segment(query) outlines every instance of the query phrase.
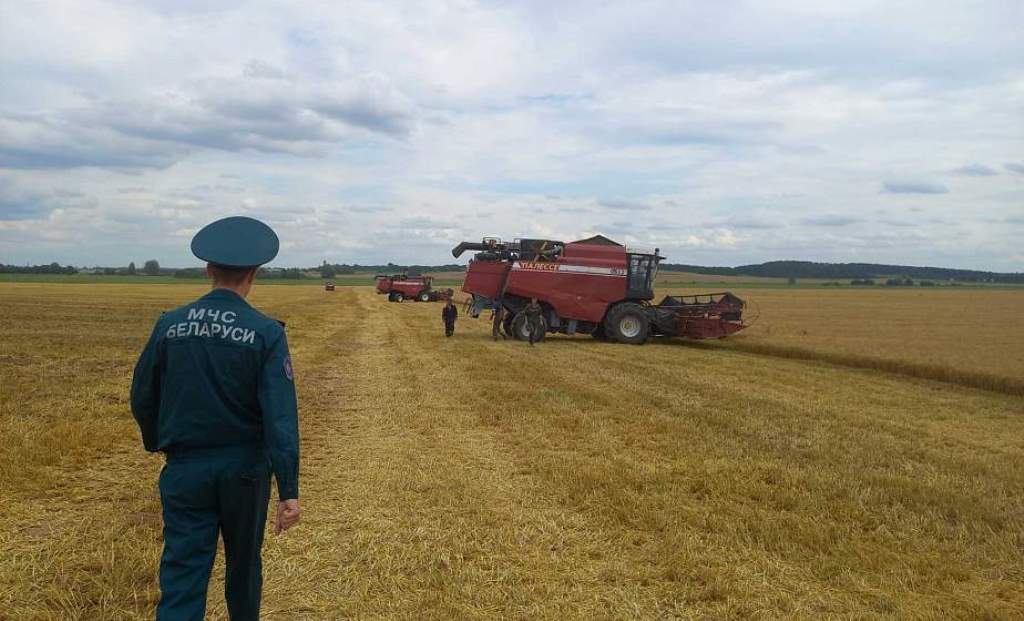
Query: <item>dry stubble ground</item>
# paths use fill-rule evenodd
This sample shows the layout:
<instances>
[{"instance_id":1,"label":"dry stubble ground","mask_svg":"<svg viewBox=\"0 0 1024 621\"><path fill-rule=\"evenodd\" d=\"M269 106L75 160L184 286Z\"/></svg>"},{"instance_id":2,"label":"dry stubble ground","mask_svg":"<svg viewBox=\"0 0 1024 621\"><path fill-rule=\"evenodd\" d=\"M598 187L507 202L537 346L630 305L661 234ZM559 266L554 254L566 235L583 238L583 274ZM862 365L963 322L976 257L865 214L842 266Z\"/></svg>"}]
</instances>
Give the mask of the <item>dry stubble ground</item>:
<instances>
[{"instance_id":1,"label":"dry stubble ground","mask_svg":"<svg viewBox=\"0 0 1024 621\"><path fill-rule=\"evenodd\" d=\"M265 286L254 294L254 303L288 322L302 409L304 523L294 531L266 542L265 619L403 618L1018 618L1024 610L1024 406L1018 397L888 374L721 349L657 343L637 348L555 337L532 350L520 343L492 343L485 322L463 319L455 339L442 337L438 305L388 304L367 289L343 288L331 295L317 288ZM161 460L141 452L125 399L131 365L159 310L187 301L203 290L188 286L101 286L1 285L0 290L0 449L0 491L6 502L0 530L0 619L137 619L151 615L161 531L155 479ZM210 597L211 618L224 618L217 579Z\"/></svg>"},{"instance_id":2,"label":"dry stubble ground","mask_svg":"<svg viewBox=\"0 0 1024 621\"><path fill-rule=\"evenodd\" d=\"M920 377L942 380L1024 396L1024 288L993 289L979 288L899 288L877 287L830 289L742 288L735 292L750 301L746 314L755 321L739 338L699 344L771 356L827 361L855 367L873 368ZM699 289L665 288L666 293L699 293Z\"/></svg>"}]
</instances>

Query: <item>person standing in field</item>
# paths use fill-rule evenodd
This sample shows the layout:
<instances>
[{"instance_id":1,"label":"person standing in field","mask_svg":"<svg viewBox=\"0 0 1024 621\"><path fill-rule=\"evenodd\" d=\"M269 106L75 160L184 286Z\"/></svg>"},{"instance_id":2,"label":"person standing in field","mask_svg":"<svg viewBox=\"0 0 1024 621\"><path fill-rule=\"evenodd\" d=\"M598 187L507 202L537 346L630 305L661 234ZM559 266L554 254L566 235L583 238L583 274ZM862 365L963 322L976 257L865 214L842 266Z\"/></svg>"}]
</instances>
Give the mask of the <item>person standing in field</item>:
<instances>
[{"instance_id":1,"label":"person standing in field","mask_svg":"<svg viewBox=\"0 0 1024 621\"><path fill-rule=\"evenodd\" d=\"M297 404L292 365L283 323L265 316L246 302L259 266L275 258L279 248L278 236L264 223L247 217L230 217L211 223L196 234L191 243L192 252L206 263L213 290L194 302L161 315L134 369L131 390L131 410L139 425L145 450L163 452L167 461L158 478L164 525L164 546L159 570L160 598L155 616L161 621L200 621L204 618L208 583L220 536L223 540L226 560L225 595L231 621L256 621L259 617L262 587L261 551L268 508L271 471L276 479L279 497L274 524L275 533L286 531L300 521L298 494L299 444Z\"/></svg>"},{"instance_id":2,"label":"person standing in field","mask_svg":"<svg viewBox=\"0 0 1024 621\"><path fill-rule=\"evenodd\" d=\"M492 308L492 337L496 342L500 338L504 341L507 337L502 331L502 325L504 317L504 307L501 301L497 299Z\"/></svg>"},{"instance_id":3,"label":"person standing in field","mask_svg":"<svg viewBox=\"0 0 1024 621\"><path fill-rule=\"evenodd\" d=\"M442 310L442 318L445 328L445 333L446 337L450 337L454 334L456 321L458 316L458 311L451 297L448 297L445 305Z\"/></svg>"},{"instance_id":4,"label":"person standing in field","mask_svg":"<svg viewBox=\"0 0 1024 621\"><path fill-rule=\"evenodd\" d=\"M524 309L526 320L526 324L529 334L529 344L532 347L536 341L540 340L542 327L541 322L542 308L539 304L536 298L531 298L530 302Z\"/></svg>"}]
</instances>

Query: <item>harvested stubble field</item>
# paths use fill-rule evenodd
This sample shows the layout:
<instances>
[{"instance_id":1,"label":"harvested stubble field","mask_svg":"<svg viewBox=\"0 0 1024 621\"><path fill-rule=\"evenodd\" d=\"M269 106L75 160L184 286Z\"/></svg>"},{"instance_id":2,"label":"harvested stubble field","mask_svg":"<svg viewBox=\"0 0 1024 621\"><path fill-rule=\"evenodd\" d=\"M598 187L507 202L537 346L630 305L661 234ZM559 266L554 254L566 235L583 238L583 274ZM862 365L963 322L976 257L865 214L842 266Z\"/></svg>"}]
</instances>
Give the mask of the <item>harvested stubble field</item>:
<instances>
[{"instance_id":1,"label":"harvested stubble field","mask_svg":"<svg viewBox=\"0 0 1024 621\"><path fill-rule=\"evenodd\" d=\"M941 289L882 288L854 289L736 289L736 293L749 301L746 315L754 320L742 337L704 344L750 353L822 361L946 381L1024 396L1024 289L946 288ZM659 296L668 293L701 293L700 289L674 287L659 291Z\"/></svg>"},{"instance_id":2,"label":"harvested stubble field","mask_svg":"<svg viewBox=\"0 0 1024 621\"><path fill-rule=\"evenodd\" d=\"M287 321L302 408L304 521L295 531L266 541L264 610L266 619L924 618L1013 619L1024 613L1024 408L1020 396L886 372L749 352L756 343L884 356L895 333L903 347L899 358L934 365L967 358L973 370L1020 379L1021 316L992 320L991 307L1020 307L1022 292L982 292L990 301L957 308L969 335L937 339L949 299L935 293L898 299L915 318L896 330L856 293L804 291L800 302L758 294L764 318L742 339L704 347L670 342L632 347L553 337L537 347L489 341L487 321L461 320L455 339L443 338L438 305L388 304L366 287L328 293L314 287L263 286L252 297L254 304ZM155 479L162 460L142 452L125 400L132 364L158 312L201 294L197 286L0 284L0 490L6 511L0 530L0 619L138 619L152 614L161 529ZM211 618L225 618L217 586L211 590Z\"/></svg>"}]
</instances>

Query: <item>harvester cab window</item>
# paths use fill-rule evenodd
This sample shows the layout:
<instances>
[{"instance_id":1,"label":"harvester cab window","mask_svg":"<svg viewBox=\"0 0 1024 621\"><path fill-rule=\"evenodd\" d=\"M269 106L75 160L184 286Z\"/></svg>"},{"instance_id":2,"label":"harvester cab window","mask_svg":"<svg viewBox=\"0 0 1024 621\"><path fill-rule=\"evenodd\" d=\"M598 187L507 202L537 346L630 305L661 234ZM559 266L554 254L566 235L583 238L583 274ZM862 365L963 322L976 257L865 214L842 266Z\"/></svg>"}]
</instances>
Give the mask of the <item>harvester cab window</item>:
<instances>
[{"instance_id":1,"label":"harvester cab window","mask_svg":"<svg viewBox=\"0 0 1024 621\"><path fill-rule=\"evenodd\" d=\"M654 294L653 289L653 283L657 265L652 255L634 254L628 254L627 297L634 299L652 299Z\"/></svg>"}]
</instances>

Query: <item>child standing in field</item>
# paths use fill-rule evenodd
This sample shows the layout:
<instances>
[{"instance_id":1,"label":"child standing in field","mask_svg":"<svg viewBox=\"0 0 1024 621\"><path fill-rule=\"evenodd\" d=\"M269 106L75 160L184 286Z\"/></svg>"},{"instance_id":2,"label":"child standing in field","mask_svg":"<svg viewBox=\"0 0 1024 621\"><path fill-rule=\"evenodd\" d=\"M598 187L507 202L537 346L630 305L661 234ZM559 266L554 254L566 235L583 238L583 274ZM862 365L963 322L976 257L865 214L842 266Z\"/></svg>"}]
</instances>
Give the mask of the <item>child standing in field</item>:
<instances>
[{"instance_id":1,"label":"child standing in field","mask_svg":"<svg viewBox=\"0 0 1024 621\"><path fill-rule=\"evenodd\" d=\"M449 296L442 311L442 318L445 328L445 333L446 337L451 337L454 333L456 320L458 316L458 312L453 300Z\"/></svg>"}]
</instances>

